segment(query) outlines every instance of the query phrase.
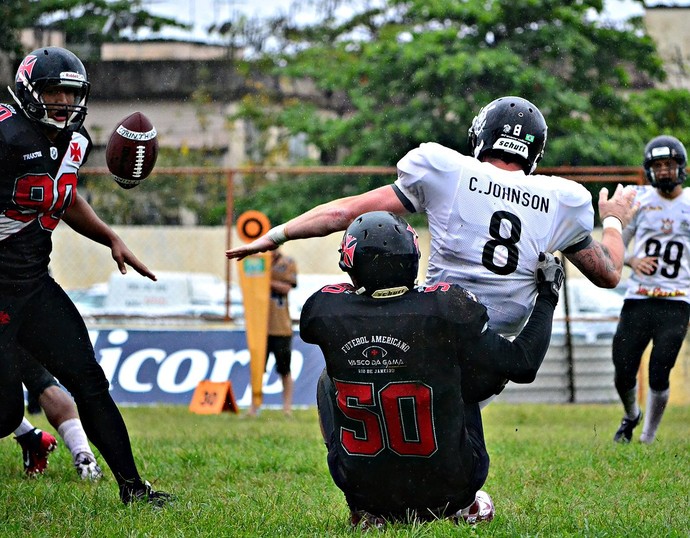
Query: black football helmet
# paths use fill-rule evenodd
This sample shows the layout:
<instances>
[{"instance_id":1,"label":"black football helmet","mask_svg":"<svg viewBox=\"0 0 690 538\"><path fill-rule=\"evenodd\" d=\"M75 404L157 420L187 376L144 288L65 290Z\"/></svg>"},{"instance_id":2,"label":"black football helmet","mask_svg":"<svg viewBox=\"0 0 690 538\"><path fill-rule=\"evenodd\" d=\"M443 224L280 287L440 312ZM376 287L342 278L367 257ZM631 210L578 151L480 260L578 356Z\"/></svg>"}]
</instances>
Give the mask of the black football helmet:
<instances>
[{"instance_id":1,"label":"black football helmet","mask_svg":"<svg viewBox=\"0 0 690 538\"><path fill-rule=\"evenodd\" d=\"M383 211L375 211L360 215L350 225L345 232L340 249L340 268L348 274L356 287L364 289L364 293L371 295L380 290L404 287L410 289L414 287L418 272L420 253L417 233L404 219L392 213Z\"/></svg>"},{"instance_id":2,"label":"black football helmet","mask_svg":"<svg viewBox=\"0 0 690 538\"><path fill-rule=\"evenodd\" d=\"M547 137L547 127L545 119L537 107L530 102L522 98L513 96L506 96L497 99L483 107L473 120L468 132L470 148L474 157L480 160L485 153L491 151L498 151L517 156L524 164L522 168L526 174L530 174L536 169L537 163L543 158Z\"/></svg>"},{"instance_id":3,"label":"black football helmet","mask_svg":"<svg viewBox=\"0 0 690 538\"><path fill-rule=\"evenodd\" d=\"M647 144L644 151L644 159L643 164L647 180L652 186L666 192L670 192L678 185L684 183L686 177L687 155L685 147L677 138L667 135L662 135L652 139ZM676 178L670 177L657 178L651 164L658 159L674 159L678 164Z\"/></svg>"},{"instance_id":4,"label":"black football helmet","mask_svg":"<svg viewBox=\"0 0 690 538\"><path fill-rule=\"evenodd\" d=\"M15 79L15 92L8 88L13 97L23 111L30 119L50 128L61 130L65 129L76 130L80 128L84 121L87 111L87 104L90 86L84 66L78 57L68 50L58 47L44 47L31 52L24 58L17 71ZM45 104L43 98L43 93L46 88L57 86L75 89L76 93L75 105L57 104ZM49 110L66 110L67 116L64 121L58 121L49 117Z\"/></svg>"}]
</instances>

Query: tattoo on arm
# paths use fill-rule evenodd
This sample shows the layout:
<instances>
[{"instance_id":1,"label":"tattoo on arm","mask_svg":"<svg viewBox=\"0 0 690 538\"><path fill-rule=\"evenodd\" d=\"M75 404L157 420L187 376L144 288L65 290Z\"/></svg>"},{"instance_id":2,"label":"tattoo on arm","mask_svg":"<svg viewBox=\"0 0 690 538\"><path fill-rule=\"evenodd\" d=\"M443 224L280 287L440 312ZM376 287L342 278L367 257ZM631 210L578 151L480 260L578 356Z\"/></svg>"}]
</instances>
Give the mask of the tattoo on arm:
<instances>
[{"instance_id":1,"label":"tattoo on arm","mask_svg":"<svg viewBox=\"0 0 690 538\"><path fill-rule=\"evenodd\" d=\"M609 249L604 245L598 242L593 242L590 246L568 256L568 259L584 274L594 283L598 285L606 283L606 275L617 274L617 270L610 255Z\"/></svg>"}]
</instances>

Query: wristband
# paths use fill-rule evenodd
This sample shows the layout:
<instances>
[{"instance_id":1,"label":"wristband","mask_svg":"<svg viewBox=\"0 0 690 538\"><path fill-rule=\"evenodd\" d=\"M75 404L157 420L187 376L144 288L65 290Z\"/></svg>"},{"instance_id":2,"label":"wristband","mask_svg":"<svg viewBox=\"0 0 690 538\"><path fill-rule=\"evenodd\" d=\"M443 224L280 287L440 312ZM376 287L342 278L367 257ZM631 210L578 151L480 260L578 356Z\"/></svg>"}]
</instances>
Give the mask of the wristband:
<instances>
[{"instance_id":1,"label":"wristband","mask_svg":"<svg viewBox=\"0 0 690 538\"><path fill-rule=\"evenodd\" d=\"M614 216L609 216L604 218L602 222L603 229L611 228L616 230L622 234L622 225L621 220Z\"/></svg>"},{"instance_id":2,"label":"wristband","mask_svg":"<svg viewBox=\"0 0 690 538\"><path fill-rule=\"evenodd\" d=\"M275 227L269 230L266 235L274 242L278 245L282 245L288 240L287 236L285 232L285 223Z\"/></svg>"}]
</instances>

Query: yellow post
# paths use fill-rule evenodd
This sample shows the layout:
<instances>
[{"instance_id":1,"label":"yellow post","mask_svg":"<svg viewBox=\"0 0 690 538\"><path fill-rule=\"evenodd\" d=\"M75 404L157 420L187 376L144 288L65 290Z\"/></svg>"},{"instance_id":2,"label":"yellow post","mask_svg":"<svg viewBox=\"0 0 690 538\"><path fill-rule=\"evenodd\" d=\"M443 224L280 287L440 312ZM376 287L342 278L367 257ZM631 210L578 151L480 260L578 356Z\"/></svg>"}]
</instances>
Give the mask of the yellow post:
<instances>
[{"instance_id":1,"label":"yellow post","mask_svg":"<svg viewBox=\"0 0 690 538\"><path fill-rule=\"evenodd\" d=\"M266 355L270 293L270 283L272 256L269 252L246 257L239 262L239 282L242 292L244 308L245 328L248 349L250 353L250 378L252 390L252 405L254 409L258 409L262 402L262 389ZM250 242L266 233L270 227L270 223L266 215L258 211L249 210L238 217L236 225L238 236L245 242Z\"/></svg>"},{"instance_id":2,"label":"yellow post","mask_svg":"<svg viewBox=\"0 0 690 538\"><path fill-rule=\"evenodd\" d=\"M271 267L272 257L270 252L250 256L240 261L239 279L243 297L246 337L250 355L250 375L252 391L252 403L255 408L261 407L262 399L262 389L267 343Z\"/></svg>"}]
</instances>

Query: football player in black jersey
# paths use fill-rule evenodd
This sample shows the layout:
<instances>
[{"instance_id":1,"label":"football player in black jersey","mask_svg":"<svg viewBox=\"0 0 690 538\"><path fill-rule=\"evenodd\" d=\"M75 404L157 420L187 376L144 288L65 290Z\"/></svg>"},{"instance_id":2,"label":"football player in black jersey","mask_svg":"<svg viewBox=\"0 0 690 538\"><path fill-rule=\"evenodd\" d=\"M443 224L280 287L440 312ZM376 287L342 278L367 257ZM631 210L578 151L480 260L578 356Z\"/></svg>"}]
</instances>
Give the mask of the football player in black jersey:
<instances>
[{"instance_id":1,"label":"football player in black jersey","mask_svg":"<svg viewBox=\"0 0 690 538\"><path fill-rule=\"evenodd\" d=\"M85 162L91 149L91 140L83 125L87 109L89 86L86 70L77 56L62 47L45 47L29 53L17 69L14 90L9 89L14 102L0 104L0 355L0 438L11 434L22 420L24 406L20 369L13 348L18 345L42 363L70 392L75 399L84 428L90 440L99 450L115 476L122 501L144 500L156 504L164 503L170 495L154 491L140 476L134 460L126 425L109 392L109 384L95 357L86 326L77 309L62 289L49 275L48 266L52 248L51 233L62 219L78 233L110 248L112 257L123 274L127 264L144 276L156 280L155 276L127 247L111 228L101 220L77 191L78 171Z\"/></svg>"},{"instance_id":2,"label":"football player in black jersey","mask_svg":"<svg viewBox=\"0 0 690 538\"><path fill-rule=\"evenodd\" d=\"M318 382L317 399L322 431L328 451L328 466L334 482L344 493L351 512L351 523L361 528L382 526L387 521L449 517L473 523L492 520L494 509L490 496L480 490L487 476L489 465L478 402L501 391L507 380L525 384L533 381L549 346L553 314L563 277L561 262L551 254L542 254L534 275L539 295L528 323L512 343L489 328L486 309L472 294L456 284L440 283L430 287L415 287L420 253L414 228L392 213L380 211L362 214L346 229L340 249L340 266L351 278L352 284L329 285L312 295L303 307L300 323L301 339L320 346L327 365Z\"/></svg>"}]
</instances>

